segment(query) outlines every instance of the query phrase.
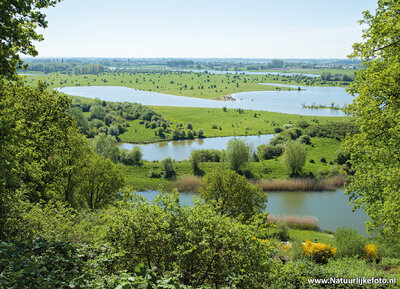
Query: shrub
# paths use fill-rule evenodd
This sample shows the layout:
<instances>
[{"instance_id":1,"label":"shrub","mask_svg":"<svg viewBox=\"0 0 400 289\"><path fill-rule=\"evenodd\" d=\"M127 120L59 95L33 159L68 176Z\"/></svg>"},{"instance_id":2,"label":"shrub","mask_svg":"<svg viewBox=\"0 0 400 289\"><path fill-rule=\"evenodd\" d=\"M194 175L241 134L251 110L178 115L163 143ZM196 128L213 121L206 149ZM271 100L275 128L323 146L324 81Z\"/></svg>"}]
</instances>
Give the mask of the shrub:
<instances>
[{"instance_id":1,"label":"shrub","mask_svg":"<svg viewBox=\"0 0 400 289\"><path fill-rule=\"evenodd\" d=\"M153 170L149 172L149 178L161 178L161 173L158 171Z\"/></svg>"},{"instance_id":2,"label":"shrub","mask_svg":"<svg viewBox=\"0 0 400 289\"><path fill-rule=\"evenodd\" d=\"M163 163L165 172L164 176L166 179L170 179L176 176L176 172L173 163L174 165L174 161L170 158L172 157L169 157L165 159L161 162Z\"/></svg>"},{"instance_id":3,"label":"shrub","mask_svg":"<svg viewBox=\"0 0 400 289\"><path fill-rule=\"evenodd\" d=\"M229 141L227 145L228 160L230 165L230 168L235 171L239 171L250 159L251 158L250 151L250 147L246 144L244 140L240 140L235 138Z\"/></svg>"},{"instance_id":4,"label":"shrub","mask_svg":"<svg viewBox=\"0 0 400 289\"><path fill-rule=\"evenodd\" d=\"M373 261L377 262L379 259L377 250L377 246L374 244L369 244L364 247L364 257L369 261Z\"/></svg>"},{"instance_id":5,"label":"shrub","mask_svg":"<svg viewBox=\"0 0 400 289\"><path fill-rule=\"evenodd\" d=\"M290 142L286 145L284 153L284 157L285 163L287 167L291 172L291 176L295 176L297 175L301 172L306 160L307 150L305 145L297 141L294 141Z\"/></svg>"},{"instance_id":6,"label":"shrub","mask_svg":"<svg viewBox=\"0 0 400 289\"><path fill-rule=\"evenodd\" d=\"M215 124L214 124L210 126L212 127L210 128L214 129L218 129L218 126Z\"/></svg>"},{"instance_id":7,"label":"shrub","mask_svg":"<svg viewBox=\"0 0 400 289\"><path fill-rule=\"evenodd\" d=\"M310 124L306 121L298 121L297 123L297 127L301 127L300 128L304 129L310 126Z\"/></svg>"},{"instance_id":8,"label":"shrub","mask_svg":"<svg viewBox=\"0 0 400 289\"><path fill-rule=\"evenodd\" d=\"M261 145L257 147L257 154L260 159L269 160L267 159L272 159L275 157L279 157L283 152L283 147L279 145L275 146L271 145Z\"/></svg>"},{"instance_id":9,"label":"shrub","mask_svg":"<svg viewBox=\"0 0 400 289\"><path fill-rule=\"evenodd\" d=\"M361 235L355 230L351 228L338 228L335 233L336 245L338 249L338 255L342 257L359 257L363 256L365 243L366 242L365 238Z\"/></svg>"},{"instance_id":10,"label":"shrub","mask_svg":"<svg viewBox=\"0 0 400 289\"><path fill-rule=\"evenodd\" d=\"M311 140L310 136L306 135L302 135L301 137L300 135L299 141L302 143L307 144L305 145L310 145L311 144Z\"/></svg>"},{"instance_id":11,"label":"shrub","mask_svg":"<svg viewBox=\"0 0 400 289\"><path fill-rule=\"evenodd\" d=\"M275 127L274 130L275 133L279 133L283 131L282 128L278 127Z\"/></svg>"},{"instance_id":12,"label":"shrub","mask_svg":"<svg viewBox=\"0 0 400 289\"><path fill-rule=\"evenodd\" d=\"M263 212L266 206L267 194L261 190L259 186L248 183L246 178L231 170L217 170L204 175L202 182L202 188L200 188L200 196L207 201L214 202L222 213L232 217L237 217L241 215L246 219Z\"/></svg>"},{"instance_id":13,"label":"shrub","mask_svg":"<svg viewBox=\"0 0 400 289\"><path fill-rule=\"evenodd\" d=\"M326 164L327 162L325 157L322 157L320 160L320 162Z\"/></svg>"},{"instance_id":14,"label":"shrub","mask_svg":"<svg viewBox=\"0 0 400 289\"><path fill-rule=\"evenodd\" d=\"M323 243L317 242L319 243L310 242L312 241L308 240L302 245L303 254L317 263L322 264L326 264L329 258L334 257L336 254L337 249L332 247L331 245L327 245Z\"/></svg>"}]
</instances>

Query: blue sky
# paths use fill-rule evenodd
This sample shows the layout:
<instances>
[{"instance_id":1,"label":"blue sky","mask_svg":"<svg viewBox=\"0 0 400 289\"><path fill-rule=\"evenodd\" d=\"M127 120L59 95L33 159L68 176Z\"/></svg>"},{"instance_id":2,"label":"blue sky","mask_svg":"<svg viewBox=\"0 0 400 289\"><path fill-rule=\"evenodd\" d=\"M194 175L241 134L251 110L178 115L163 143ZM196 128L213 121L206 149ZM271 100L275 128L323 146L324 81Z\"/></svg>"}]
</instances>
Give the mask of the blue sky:
<instances>
[{"instance_id":1,"label":"blue sky","mask_svg":"<svg viewBox=\"0 0 400 289\"><path fill-rule=\"evenodd\" d=\"M354 42L361 41L362 27L356 22L362 18L362 11L367 10L374 11L376 7L376 0L241 0L142 0L65 0L55 7L45 10L50 27L40 31L45 37L44 41L36 45L40 57L158 57L277 58L345 58L351 51L351 47Z\"/></svg>"}]
</instances>

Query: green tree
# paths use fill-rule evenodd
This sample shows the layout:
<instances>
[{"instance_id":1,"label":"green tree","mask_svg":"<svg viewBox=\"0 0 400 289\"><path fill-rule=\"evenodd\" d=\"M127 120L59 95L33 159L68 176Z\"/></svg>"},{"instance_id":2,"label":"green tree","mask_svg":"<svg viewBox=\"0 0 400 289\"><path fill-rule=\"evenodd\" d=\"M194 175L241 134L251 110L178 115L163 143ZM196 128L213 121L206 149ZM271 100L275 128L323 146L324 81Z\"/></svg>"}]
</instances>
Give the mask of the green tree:
<instances>
[{"instance_id":1,"label":"green tree","mask_svg":"<svg viewBox=\"0 0 400 289\"><path fill-rule=\"evenodd\" d=\"M231 169L238 172L250 159L251 157L250 151L250 147L246 144L244 140L242 140L234 138L229 141L227 145L228 160Z\"/></svg>"},{"instance_id":2,"label":"green tree","mask_svg":"<svg viewBox=\"0 0 400 289\"><path fill-rule=\"evenodd\" d=\"M38 54L33 44L33 41L43 41L43 36L35 31L35 27L47 28L47 23L45 15L39 10L54 5L61 0L2 0L0 3L0 17L1 21L0 32L0 76L11 78L15 76L15 71L20 68L24 67L19 53L35 56Z\"/></svg>"},{"instance_id":3,"label":"green tree","mask_svg":"<svg viewBox=\"0 0 400 289\"><path fill-rule=\"evenodd\" d=\"M201 197L207 201L215 202L219 209L222 213L232 217L238 217L241 215L246 220L257 214L262 213L266 207L267 195L259 186L248 183L246 178L231 170L218 170L207 174L203 177L202 186L199 191Z\"/></svg>"},{"instance_id":4,"label":"green tree","mask_svg":"<svg viewBox=\"0 0 400 289\"><path fill-rule=\"evenodd\" d=\"M289 141L286 145L284 152L284 160L287 167L290 171L291 172L291 176L298 176L302 170L303 166L304 166L306 161L307 149L305 144L301 143L298 141Z\"/></svg>"},{"instance_id":5,"label":"green tree","mask_svg":"<svg viewBox=\"0 0 400 289\"><path fill-rule=\"evenodd\" d=\"M167 158L162 161L162 162L164 166L165 173L164 177L167 179L170 179L176 176L176 172L174 166L174 161L170 158L172 157L167 157Z\"/></svg>"},{"instance_id":6,"label":"green tree","mask_svg":"<svg viewBox=\"0 0 400 289\"><path fill-rule=\"evenodd\" d=\"M117 193L124 184L124 180L116 165L110 159L103 159L99 154L92 154L80 172L82 175L82 182L79 186L79 191L78 195L80 207L87 208L92 210L102 208L113 200L117 198Z\"/></svg>"},{"instance_id":7,"label":"green tree","mask_svg":"<svg viewBox=\"0 0 400 289\"><path fill-rule=\"evenodd\" d=\"M369 231L379 231L388 238L400 239L400 227L398 223L400 216L400 120L399 114L400 108L400 38L400 3L396 1L380 0L374 16L369 12L364 12L364 18L360 23L368 26L363 35L364 42L353 44L354 51L350 58L361 59L364 68L358 72L356 78L348 91L356 97L347 110L354 117L356 126L360 129L359 133L347 138L345 145L346 153L350 154L350 164L354 173L349 178L350 183L346 187L346 192L356 208L363 207L370 218L366 225Z\"/></svg>"},{"instance_id":8,"label":"green tree","mask_svg":"<svg viewBox=\"0 0 400 289\"><path fill-rule=\"evenodd\" d=\"M118 160L119 150L117 146L116 147L117 142L116 138L114 136L108 135L104 133L100 133L92 140L91 144L95 152L101 155L102 157L111 159L115 164Z\"/></svg>"}]
</instances>

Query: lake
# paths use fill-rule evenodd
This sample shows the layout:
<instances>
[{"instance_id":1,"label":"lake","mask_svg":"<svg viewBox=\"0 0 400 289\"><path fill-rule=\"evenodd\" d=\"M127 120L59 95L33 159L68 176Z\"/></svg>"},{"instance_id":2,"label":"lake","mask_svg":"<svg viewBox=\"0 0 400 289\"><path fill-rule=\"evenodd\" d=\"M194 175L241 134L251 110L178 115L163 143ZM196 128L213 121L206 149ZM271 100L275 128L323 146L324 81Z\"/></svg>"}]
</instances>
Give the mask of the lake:
<instances>
[{"instance_id":1,"label":"lake","mask_svg":"<svg viewBox=\"0 0 400 289\"><path fill-rule=\"evenodd\" d=\"M69 95L86 97L95 99L96 98L107 101L140 103L144 105L184 107L195 107L218 108L226 107L235 109L240 108L248 110L258 110L294 114L314 116L343 116L344 114L341 110L319 109L307 109L302 107L302 104L310 105L314 103L318 104L329 105L333 102L340 106L351 103L354 98L345 92L345 88L337 87L300 87L304 90L297 91L297 86L288 86L296 89L289 91L284 91L280 90L272 91L262 91L237 93L232 95L237 101L225 101L211 100L192 97L179 96L147 91L136 90L131 88L115 86L79 86L75 87L64 87L56 89ZM271 84L269 85L282 86L284 85Z\"/></svg>"},{"instance_id":2,"label":"lake","mask_svg":"<svg viewBox=\"0 0 400 289\"><path fill-rule=\"evenodd\" d=\"M365 223L369 218L363 210L358 210L352 213L352 207L349 205L348 198L344 193L344 189L339 189L333 192L268 192L267 212L271 215L276 216L286 216L290 215L305 216L314 216L318 218L320 228L330 230L335 230L339 227L349 227L358 230L361 234L366 234ZM180 193L181 204L191 206L193 203L193 196L199 196L194 193ZM149 201L153 201L158 191L138 192Z\"/></svg>"},{"instance_id":3,"label":"lake","mask_svg":"<svg viewBox=\"0 0 400 289\"><path fill-rule=\"evenodd\" d=\"M143 160L152 161L156 160L160 161L168 157L180 161L190 158L191 151L202 149L214 149L221 150L226 148L228 141L236 137L218 137L214 138L209 138L190 140L183 140L137 145L126 143L120 144L120 149L126 149L131 150L134 146L140 147L143 153ZM267 144L273 136L272 133L268 135L237 136L236 138L244 140L255 149L258 146L262 144Z\"/></svg>"}]
</instances>

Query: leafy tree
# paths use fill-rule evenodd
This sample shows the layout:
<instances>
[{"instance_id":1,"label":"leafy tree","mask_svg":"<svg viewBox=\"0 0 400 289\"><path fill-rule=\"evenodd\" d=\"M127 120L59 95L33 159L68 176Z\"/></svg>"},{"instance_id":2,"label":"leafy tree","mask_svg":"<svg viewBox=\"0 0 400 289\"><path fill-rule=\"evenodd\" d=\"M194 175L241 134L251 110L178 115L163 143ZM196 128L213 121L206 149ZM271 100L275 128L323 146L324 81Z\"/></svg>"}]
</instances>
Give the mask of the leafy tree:
<instances>
[{"instance_id":1,"label":"leafy tree","mask_svg":"<svg viewBox=\"0 0 400 289\"><path fill-rule=\"evenodd\" d=\"M234 138L229 141L227 145L228 159L230 166L231 169L235 171L239 171L250 159L251 158L250 151L250 147L246 144L244 140L242 140Z\"/></svg>"},{"instance_id":2,"label":"leafy tree","mask_svg":"<svg viewBox=\"0 0 400 289\"><path fill-rule=\"evenodd\" d=\"M92 140L91 144L95 152L101 155L102 157L111 159L112 161L116 163L118 159L119 150L117 146L116 147L117 142L116 138L114 136L108 135L104 133L100 133Z\"/></svg>"},{"instance_id":3,"label":"leafy tree","mask_svg":"<svg viewBox=\"0 0 400 289\"><path fill-rule=\"evenodd\" d=\"M246 178L231 170L218 170L207 174L203 177L202 184L203 187L199 190L201 197L207 201L215 202L219 209L222 213L232 217L236 217L243 216L246 220L257 214L262 213L266 207L267 195L259 186L248 183Z\"/></svg>"},{"instance_id":4,"label":"leafy tree","mask_svg":"<svg viewBox=\"0 0 400 289\"><path fill-rule=\"evenodd\" d=\"M87 159L87 162L80 172L83 175L82 182L79 186L79 206L93 210L103 207L113 200L117 198L117 194L119 190L124 184L124 180L115 164L109 159L103 159L99 154L92 154L90 158Z\"/></svg>"},{"instance_id":5,"label":"leafy tree","mask_svg":"<svg viewBox=\"0 0 400 289\"><path fill-rule=\"evenodd\" d=\"M287 167L291 172L292 177L293 176L298 176L302 170L303 166L304 166L306 161L307 149L305 144L301 143L298 141L291 141L286 144L286 146L284 152L284 157L285 163Z\"/></svg>"},{"instance_id":6,"label":"leafy tree","mask_svg":"<svg viewBox=\"0 0 400 289\"><path fill-rule=\"evenodd\" d=\"M0 75L10 78L15 76L15 70L24 67L19 53L35 56L38 54L32 42L35 41L43 41L43 36L35 31L36 27L47 28L47 22L45 19L45 15L39 10L54 5L61 0L4 0L0 2L0 17L1 21L0 32Z\"/></svg>"},{"instance_id":7,"label":"leafy tree","mask_svg":"<svg viewBox=\"0 0 400 289\"><path fill-rule=\"evenodd\" d=\"M364 11L364 19L359 22L368 26L363 35L364 42L353 44L354 51L350 58L361 59L364 69L358 72L356 78L349 91L355 98L353 102L348 108L348 112L354 116L356 126L359 128L359 133L347 138L345 145L346 152L350 154L350 164L353 170L353 175L349 177L350 184L346 186L346 192L356 208L363 207L370 218L366 225L369 231L380 231L389 241L391 237L400 240L400 227L398 221L400 217L400 157L400 119L399 115L400 107L400 38L400 3L396 1L379 0L375 15Z\"/></svg>"},{"instance_id":8,"label":"leafy tree","mask_svg":"<svg viewBox=\"0 0 400 289\"><path fill-rule=\"evenodd\" d=\"M162 162L164 166L165 173L164 177L167 179L170 179L176 176L176 172L174 166L174 161L170 158L172 157L167 157L167 158L162 161Z\"/></svg>"}]
</instances>

